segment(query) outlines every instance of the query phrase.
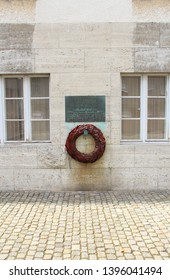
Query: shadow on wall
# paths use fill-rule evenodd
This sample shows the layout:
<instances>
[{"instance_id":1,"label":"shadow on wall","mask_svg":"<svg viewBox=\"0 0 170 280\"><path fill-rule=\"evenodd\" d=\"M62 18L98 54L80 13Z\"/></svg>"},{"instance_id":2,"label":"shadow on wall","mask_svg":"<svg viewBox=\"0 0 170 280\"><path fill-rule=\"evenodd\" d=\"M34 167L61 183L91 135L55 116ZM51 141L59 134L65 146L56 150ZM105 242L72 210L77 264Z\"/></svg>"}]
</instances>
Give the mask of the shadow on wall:
<instances>
[{"instance_id":1,"label":"shadow on wall","mask_svg":"<svg viewBox=\"0 0 170 280\"><path fill-rule=\"evenodd\" d=\"M110 176L110 170L105 168L99 168L95 169L95 168L90 169L85 166L88 164L85 164L81 163L80 166L82 166L82 169L80 168L71 169L67 170L62 170L62 179L63 191L67 190L80 191L106 191L111 189Z\"/></svg>"}]
</instances>

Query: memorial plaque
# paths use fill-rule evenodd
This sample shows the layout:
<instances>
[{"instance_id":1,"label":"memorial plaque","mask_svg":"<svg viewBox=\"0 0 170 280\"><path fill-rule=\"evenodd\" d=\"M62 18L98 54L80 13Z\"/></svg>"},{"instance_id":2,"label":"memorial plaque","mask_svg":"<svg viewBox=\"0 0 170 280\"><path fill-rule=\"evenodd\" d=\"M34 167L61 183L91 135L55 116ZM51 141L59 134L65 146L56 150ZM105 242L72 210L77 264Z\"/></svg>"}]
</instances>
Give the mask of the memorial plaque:
<instances>
[{"instance_id":1,"label":"memorial plaque","mask_svg":"<svg viewBox=\"0 0 170 280\"><path fill-rule=\"evenodd\" d=\"M66 96L65 99L65 118L66 122L105 122L105 96Z\"/></svg>"}]
</instances>

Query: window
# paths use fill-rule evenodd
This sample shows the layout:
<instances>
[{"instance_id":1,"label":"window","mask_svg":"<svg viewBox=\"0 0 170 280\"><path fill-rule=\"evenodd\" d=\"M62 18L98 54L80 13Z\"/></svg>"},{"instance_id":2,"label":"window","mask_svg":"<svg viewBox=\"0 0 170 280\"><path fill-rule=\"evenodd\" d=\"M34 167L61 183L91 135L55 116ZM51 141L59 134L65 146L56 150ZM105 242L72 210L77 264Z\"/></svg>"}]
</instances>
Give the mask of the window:
<instances>
[{"instance_id":1,"label":"window","mask_svg":"<svg viewBox=\"0 0 170 280\"><path fill-rule=\"evenodd\" d=\"M16 76L18 77L10 76L1 76L0 80L0 137L1 143L8 142L18 142L39 141L46 141L50 140L50 131L49 108L49 77L45 76L41 77L27 76Z\"/></svg>"},{"instance_id":2,"label":"window","mask_svg":"<svg viewBox=\"0 0 170 280\"><path fill-rule=\"evenodd\" d=\"M122 140L133 141L164 141L168 140L168 127L169 123L168 112L168 92L170 77L169 75L126 75L122 77Z\"/></svg>"}]
</instances>

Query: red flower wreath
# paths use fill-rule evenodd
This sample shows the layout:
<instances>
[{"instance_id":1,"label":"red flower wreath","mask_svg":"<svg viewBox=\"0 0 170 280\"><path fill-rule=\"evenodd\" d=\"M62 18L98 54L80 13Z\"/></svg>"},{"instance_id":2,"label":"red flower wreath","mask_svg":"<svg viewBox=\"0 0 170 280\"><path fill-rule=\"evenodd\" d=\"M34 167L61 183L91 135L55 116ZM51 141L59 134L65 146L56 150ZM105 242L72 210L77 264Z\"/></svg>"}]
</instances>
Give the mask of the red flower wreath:
<instances>
[{"instance_id":1,"label":"red flower wreath","mask_svg":"<svg viewBox=\"0 0 170 280\"><path fill-rule=\"evenodd\" d=\"M105 150L105 139L102 133L98 128L91 124L86 124L84 125L79 125L72 130L69 134L66 141L66 147L67 151L72 158L80 162L87 163L92 163L101 158ZM94 139L95 143L95 147L93 151L94 152L88 153L90 154L82 153L76 149L76 141L79 136L83 134L86 130Z\"/></svg>"}]
</instances>

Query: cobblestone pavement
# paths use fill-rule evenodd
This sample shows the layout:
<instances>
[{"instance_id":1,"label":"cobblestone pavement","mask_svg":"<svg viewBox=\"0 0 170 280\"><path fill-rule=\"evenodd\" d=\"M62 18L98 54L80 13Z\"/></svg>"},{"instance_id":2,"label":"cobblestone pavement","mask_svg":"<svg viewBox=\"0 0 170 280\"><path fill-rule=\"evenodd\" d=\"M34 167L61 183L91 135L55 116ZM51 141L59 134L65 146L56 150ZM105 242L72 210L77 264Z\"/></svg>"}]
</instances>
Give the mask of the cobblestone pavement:
<instances>
[{"instance_id":1,"label":"cobblestone pavement","mask_svg":"<svg viewBox=\"0 0 170 280\"><path fill-rule=\"evenodd\" d=\"M170 259L170 192L166 191L156 192L118 192L109 191L105 192L66 192L62 193L10 192L0 192L0 259L77 259L105 259L131 260L136 259Z\"/></svg>"}]
</instances>

